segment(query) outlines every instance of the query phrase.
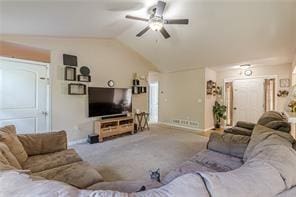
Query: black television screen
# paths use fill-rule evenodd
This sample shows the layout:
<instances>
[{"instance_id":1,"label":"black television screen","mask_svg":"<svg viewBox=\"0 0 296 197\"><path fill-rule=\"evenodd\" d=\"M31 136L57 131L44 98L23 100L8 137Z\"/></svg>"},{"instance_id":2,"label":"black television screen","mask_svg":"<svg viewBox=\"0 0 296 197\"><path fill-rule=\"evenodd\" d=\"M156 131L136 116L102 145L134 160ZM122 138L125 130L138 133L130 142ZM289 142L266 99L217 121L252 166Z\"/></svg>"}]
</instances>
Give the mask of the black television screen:
<instances>
[{"instance_id":1,"label":"black television screen","mask_svg":"<svg viewBox=\"0 0 296 197\"><path fill-rule=\"evenodd\" d=\"M104 116L114 115L121 114L125 114L132 111L132 94L131 89L123 88L109 88L93 87L89 87L88 89L89 111L89 117Z\"/></svg>"},{"instance_id":2,"label":"black television screen","mask_svg":"<svg viewBox=\"0 0 296 197\"><path fill-rule=\"evenodd\" d=\"M77 66L77 56L70 55L66 54L63 54L63 64L66 65L73 66Z\"/></svg>"}]
</instances>

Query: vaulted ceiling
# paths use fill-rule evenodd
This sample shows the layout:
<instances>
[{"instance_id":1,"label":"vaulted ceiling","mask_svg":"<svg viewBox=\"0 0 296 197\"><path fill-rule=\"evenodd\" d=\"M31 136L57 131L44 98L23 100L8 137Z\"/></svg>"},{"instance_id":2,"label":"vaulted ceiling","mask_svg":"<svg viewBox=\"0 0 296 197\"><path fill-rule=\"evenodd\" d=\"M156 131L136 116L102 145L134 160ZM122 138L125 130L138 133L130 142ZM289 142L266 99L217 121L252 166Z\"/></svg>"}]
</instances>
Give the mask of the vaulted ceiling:
<instances>
[{"instance_id":1,"label":"vaulted ceiling","mask_svg":"<svg viewBox=\"0 0 296 197\"><path fill-rule=\"evenodd\" d=\"M148 10L158 1L154 0L107 0L93 1L89 0L79 1L44 1L40 0L30 1L25 0L19 1L0 1L0 34L38 35L72 37L116 38L136 51L149 60L162 71L172 71L205 66L216 68L244 63L261 64L277 64L291 62L296 50L296 1L292 0L283 1L269 0L238 0L234 1L226 0L167 0L167 6L164 16L168 18L189 18L189 25L171 25L166 27L172 37L166 40L157 32L149 31L138 39L135 35L146 26L145 22L128 20L123 17L128 14L144 17L148 17Z\"/></svg>"}]
</instances>

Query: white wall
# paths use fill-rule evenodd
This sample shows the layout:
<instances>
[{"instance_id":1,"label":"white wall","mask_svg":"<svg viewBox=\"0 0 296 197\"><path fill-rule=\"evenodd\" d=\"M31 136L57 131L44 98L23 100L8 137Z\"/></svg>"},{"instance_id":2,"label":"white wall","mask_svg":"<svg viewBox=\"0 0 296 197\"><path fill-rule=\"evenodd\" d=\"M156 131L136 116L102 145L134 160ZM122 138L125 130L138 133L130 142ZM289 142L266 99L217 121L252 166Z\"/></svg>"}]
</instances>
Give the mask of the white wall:
<instances>
[{"instance_id":1,"label":"white wall","mask_svg":"<svg viewBox=\"0 0 296 197\"><path fill-rule=\"evenodd\" d=\"M280 88L279 80L282 79L287 78L291 79L291 72L292 72L291 68L291 64L286 64L282 65L264 66L250 68L253 72L252 77L264 76L268 76L273 75L277 76L277 82L276 80L278 90L284 88ZM217 72L217 81L218 85L223 87L223 84L225 79L238 78L247 78L241 73L241 69L234 69L230 70L224 70ZM276 110L283 111L285 103L286 103L286 97L282 98L276 97L277 101L277 103Z\"/></svg>"},{"instance_id":2,"label":"white wall","mask_svg":"<svg viewBox=\"0 0 296 197\"><path fill-rule=\"evenodd\" d=\"M216 96L210 95L205 94L205 103L204 108L205 106L204 115L204 129L208 130L209 129L213 128L214 124L213 114L212 109L214 104L216 100ZM206 82L210 80L215 81L216 81L216 71L212 70L208 68L205 68L205 87L204 92L206 92Z\"/></svg>"},{"instance_id":3,"label":"white wall","mask_svg":"<svg viewBox=\"0 0 296 197\"><path fill-rule=\"evenodd\" d=\"M169 124L173 124L173 119L185 120L190 121L194 121L198 123L198 126L183 125L183 126L204 130L204 114L205 106L204 108L205 90L205 76L204 78L205 68L189 70L169 73L165 73L161 74L160 78L159 111L159 121L165 123Z\"/></svg>"},{"instance_id":4,"label":"white wall","mask_svg":"<svg viewBox=\"0 0 296 197\"><path fill-rule=\"evenodd\" d=\"M107 81L111 79L115 81L115 87L122 87L126 88L132 85L133 72L142 75L147 75L149 71L157 70L146 60L133 51L121 44L119 41L111 39L88 39L62 38L40 37L18 36L6 36L2 35L0 40L3 40L40 48L51 50L51 71L52 81L51 85L52 89L52 130L66 130L70 141L82 139L86 138L88 134L92 133L93 129L93 119L87 117L88 109L87 96L75 96L67 94L67 86L68 82L64 81L64 67L62 61L62 54L65 53L78 56L78 62L79 66L89 66L91 71L92 81L89 86L107 87ZM148 110L148 94L142 94L133 97L133 109L138 108L144 111Z\"/></svg>"}]
</instances>

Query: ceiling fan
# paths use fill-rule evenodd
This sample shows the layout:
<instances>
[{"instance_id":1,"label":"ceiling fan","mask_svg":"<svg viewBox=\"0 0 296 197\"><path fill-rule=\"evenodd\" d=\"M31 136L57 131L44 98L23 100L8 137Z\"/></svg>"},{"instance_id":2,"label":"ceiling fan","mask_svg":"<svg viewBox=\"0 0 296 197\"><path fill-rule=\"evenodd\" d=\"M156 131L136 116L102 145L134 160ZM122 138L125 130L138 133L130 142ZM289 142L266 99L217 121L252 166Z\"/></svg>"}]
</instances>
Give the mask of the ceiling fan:
<instances>
[{"instance_id":1,"label":"ceiling fan","mask_svg":"<svg viewBox=\"0 0 296 197\"><path fill-rule=\"evenodd\" d=\"M158 1L156 8L153 9L153 12L149 18L149 19L127 15L126 16L127 19L139 20L141 21L148 22L148 26L136 35L138 37L142 36L145 33L150 29L151 29L154 31L159 31L163 36L166 39L170 37L170 35L166 30L164 27L164 25L175 24L182 24L186 25L189 23L189 19L164 19L163 16L164 11L166 4L164 1Z\"/></svg>"}]
</instances>

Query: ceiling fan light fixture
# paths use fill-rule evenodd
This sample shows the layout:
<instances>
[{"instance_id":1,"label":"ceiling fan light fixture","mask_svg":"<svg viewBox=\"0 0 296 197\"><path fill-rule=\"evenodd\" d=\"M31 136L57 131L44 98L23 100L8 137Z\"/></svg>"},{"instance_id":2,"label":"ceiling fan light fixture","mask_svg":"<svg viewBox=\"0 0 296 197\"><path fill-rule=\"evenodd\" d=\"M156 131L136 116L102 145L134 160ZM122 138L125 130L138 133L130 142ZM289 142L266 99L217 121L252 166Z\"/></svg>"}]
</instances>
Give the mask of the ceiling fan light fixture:
<instances>
[{"instance_id":1,"label":"ceiling fan light fixture","mask_svg":"<svg viewBox=\"0 0 296 197\"><path fill-rule=\"evenodd\" d=\"M162 19L159 17L153 17L155 18L151 18L149 21L149 27L154 31L158 31L162 29L163 28L163 24L164 24Z\"/></svg>"}]
</instances>

